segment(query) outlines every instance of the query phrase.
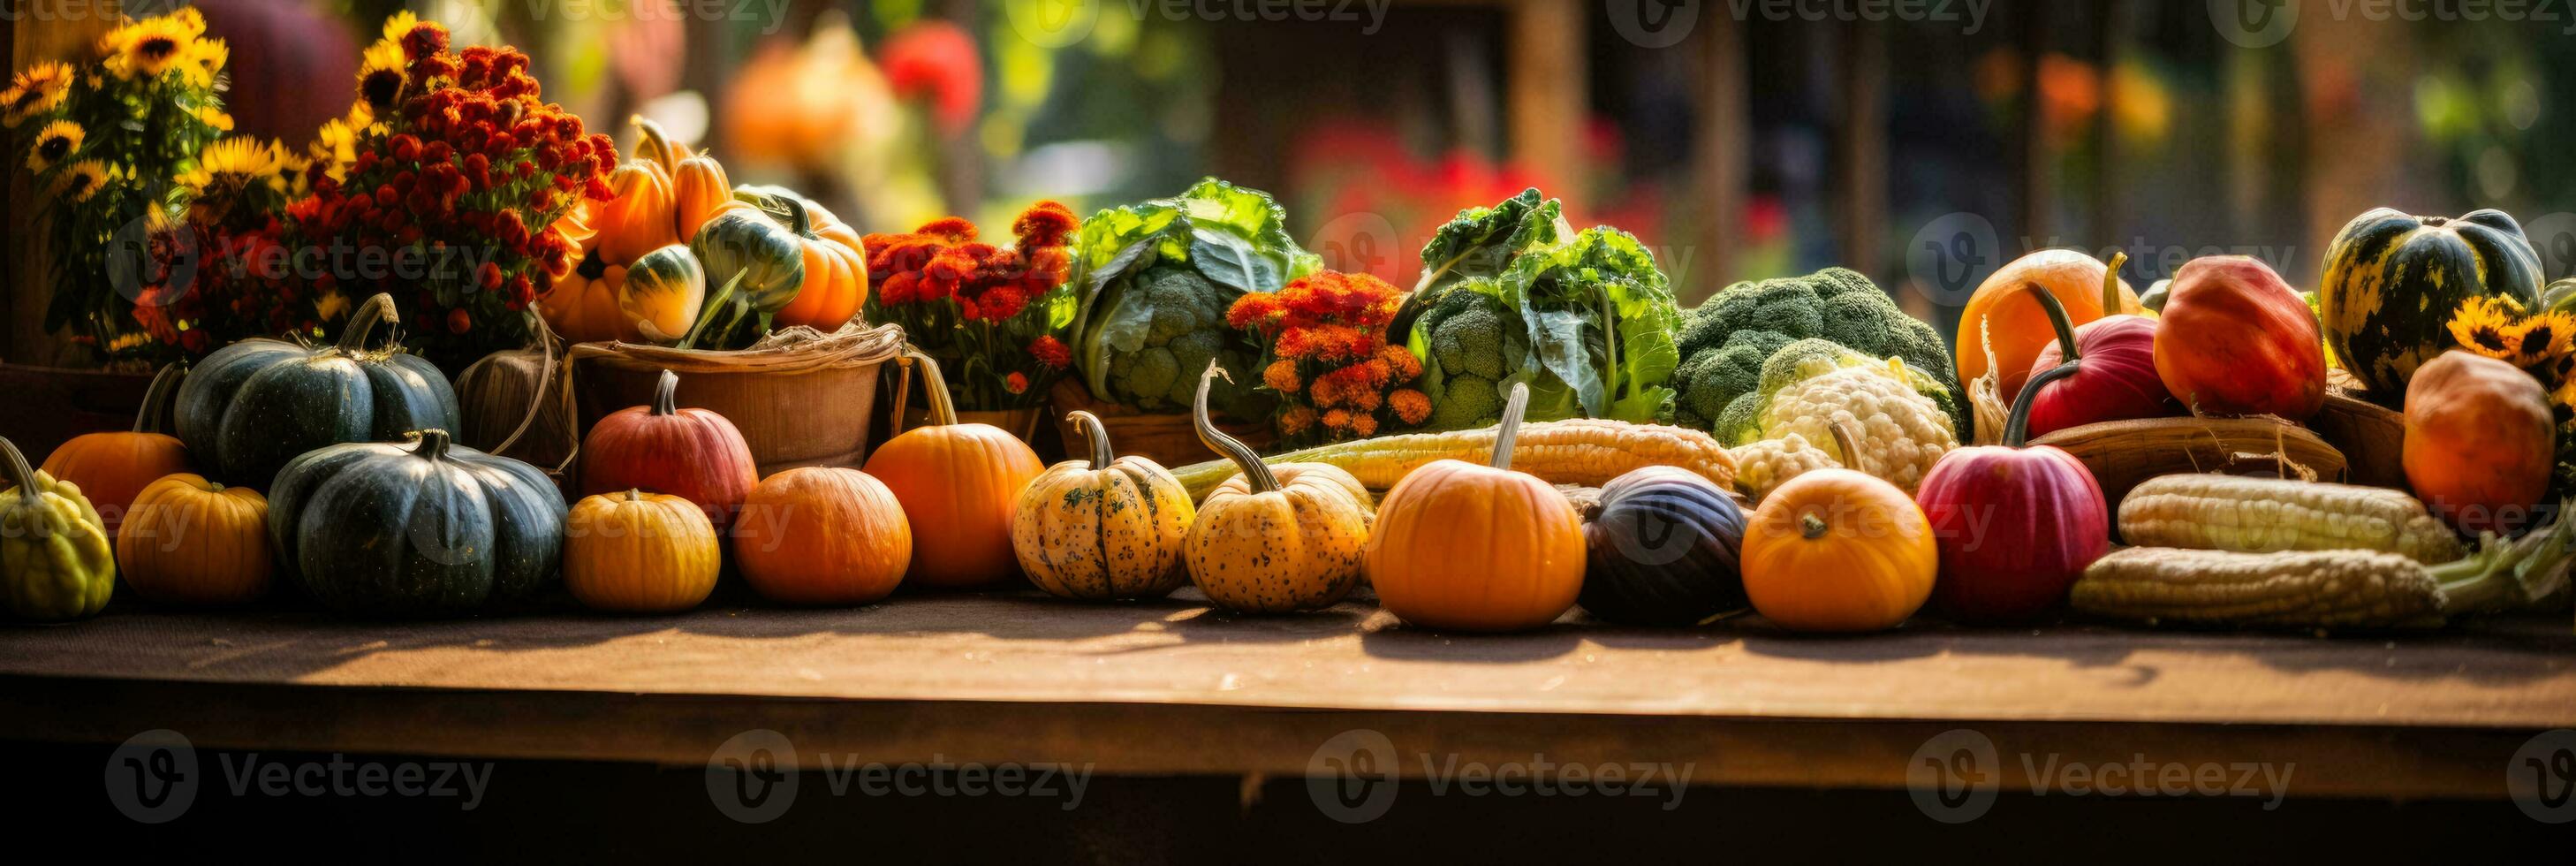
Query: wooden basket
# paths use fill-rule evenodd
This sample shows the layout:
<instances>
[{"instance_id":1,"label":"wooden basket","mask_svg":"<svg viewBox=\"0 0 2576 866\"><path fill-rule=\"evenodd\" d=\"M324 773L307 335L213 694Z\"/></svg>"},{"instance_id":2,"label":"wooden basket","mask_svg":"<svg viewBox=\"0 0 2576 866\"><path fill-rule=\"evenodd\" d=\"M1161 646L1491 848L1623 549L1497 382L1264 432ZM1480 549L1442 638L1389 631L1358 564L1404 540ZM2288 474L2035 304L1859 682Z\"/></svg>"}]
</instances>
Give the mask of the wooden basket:
<instances>
[{"instance_id":1,"label":"wooden basket","mask_svg":"<svg viewBox=\"0 0 2576 866\"><path fill-rule=\"evenodd\" d=\"M1096 401L1083 384L1071 378L1059 380L1049 393L1053 421L1069 452L1076 450L1074 444L1084 441L1083 435L1064 417L1074 410L1085 410L1100 418L1118 454L1147 457L1168 468L1188 465L1222 458L1199 441L1190 414L1161 414L1141 412L1115 403ZM1277 442L1276 431L1268 419L1246 422L1227 419L1217 425L1225 432L1259 452L1268 452Z\"/></svg>"},{"instance_id":2,"label":"wooden basket","mask_svg":"<svg viewBox=\"0 0 2576 866\"><path fill-rule=\"evenodd\" d=\"M2271 416L2249 418L2211 418L2177 417L2104 422L2059 430L2033 440L2028 444L2057 446L2073 455L2093 473L2109 506L2115 510L2130 489L2155 475L2200 472L2274 476L2330 482L2346 481L2347 457L2311 430Z\"/></svg>"},{"instance_id":3,"label":"wooden basket","mask_svg":"<svg viewBox=\"0 0 2576 866\"><path fill-rule=\"evenodd\" d=\"M2347 479L2349 483L2408 490L2410 485L2403 468L2404 419L2403 414L2348 393L2330 392L2321 410L2306 425L2343 453L2347 463Z\"/></svg>"},{"instance_id":4,"label":"wooden basket","mask_svg":"<svg viewBox=\"0 0 2576 866\"><path fill-rule=\"evenodd\" d=\"M681 374L680 405L709 409L728 418L742 432L761 476L804 466L859 466L867 454L881 365L896 357L904 342L900 327L889 325L871 327L855 322L830 335L803 327L780 330L747 349L736 351L683 350L621 343L588 343L572 346L570 367L581 432L610 412L649 403L662 370Z\"/></svg>"}]
</instances>

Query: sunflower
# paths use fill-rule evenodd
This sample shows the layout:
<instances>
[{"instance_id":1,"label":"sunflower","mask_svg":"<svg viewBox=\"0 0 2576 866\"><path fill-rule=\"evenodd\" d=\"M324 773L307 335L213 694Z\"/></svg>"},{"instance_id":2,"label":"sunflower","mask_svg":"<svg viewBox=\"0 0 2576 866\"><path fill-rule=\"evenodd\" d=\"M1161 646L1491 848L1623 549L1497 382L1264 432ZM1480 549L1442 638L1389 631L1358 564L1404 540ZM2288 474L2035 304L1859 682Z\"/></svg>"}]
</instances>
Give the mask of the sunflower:
<instances>
[{"instance_id":1,"label":"sunflower","mask_svg":"<svg viewBox=\"0 0 2576 866\"><path fill-rule=\"evenodd\" d=\"M2483 296L2465 300L2447 326L2456 341L2479 354L2502 359L2511 359L2519 333L2518 316L2493 297Z\"/></svg>"},{"instance_id":2,"label":"sunflower","mask_svg":"<svg viewBox=\"0 0 2576 866\"><path fill-rule=\"evenodd\" d=\"M414 12L407 9L396 12L386 20L381 33L383 40L398 43L402 36L408 33L419 24L420 20Z\"/></svg>"},{"instance_id":3,"label":"sunflower","mask_svg":"<svg viewBox=\"0 0 2576 866\"><path fill-rule=\"evenodd\" d=\"M405 68L408 60L399 44L388 40L378 42L364 52L361 70L357 73L358 91L361 104L367 105L376 113L389 113L406 84Z\"/></svg>"},{"instance_id":4,"label":"sunflower","mask_svg":"<svg viewBox=\"0 0 2576 866\"><path fill-rule=\"evenodd\" d=\"M271 181L272 188L291 196L302 196L308 188L308 172L313 160L288 152L281 143L274 148L276 164Z\"/></svg>"},{"instance_id":5,"label":"sunflower","mask_svg":"<svg viewBox=\"0 0 2576 866\"><path fill-rule=\"evenodd\" d=\"M67 98L73 75L71 67L63 62L39 63L19 72L8 89L0 94L0 111L5 111L5 125L14 128L29 118L49 113L62 105Z\"/></svg>"},{"instance_id":6,"label":"sunflower","mask_svg":"<svg viewBox=\"0 0 2576 866\"><path fill-rule=\"evenodd\" d=\"M201 11L192 6L183 6L166 16L175 26L192 39L203 35L208 27Z\"/></svg>"},{"instance_id":7,"label":"sunflower","mask_svg":"<svg viewBox=\"0 0 2576 866\"><path fill-rule=\"evenodd\" d=\"M75 203L86 202L115 178L117 173L99 160L81 160L69 165L57 181L53 191L56 196L64 197Z\"/></svg>"},{"instance_id":8,"label":"sunflower","mask_svg":"<svg viewBox=\"0 0 2576 866\"><path fill-rule=\"evenodd\" d=\"M233 117L218 106L208 105L197 108L196 115L200 121L220 132L231 132L235 127L235 121Z\"/></svg>"},{"instance_id":9,"label":"sunflower","mask_svg":"<svg viewBox=\"0 0 2576 866\"><path fill-rule=\"evenodd\" d=\"M193 205L199 220L209 223L220 223L250 193L282 194L288 186L280 173L282 157L280 144L238 136L209 144L200 155L194 168L176 178L179 184L197 192Z\"/></svg>"},{"instance_id":10,"label":"sunflower","mask_svg":"<svg viewBox=\"0 0 2576 866\"><path fill-rule=\"evenodd\" d=\"M68 120L57 120L44 127L36 137L27 159L27 166L30 172L41 174L66 159L79 154L87 134L81 124Z\"/></svg>"},{"instance_id":11,"label":"sunflower","mask_svg":"<svg viewBox=\"0 0 2576 866\"><path fill-rule=\"evenodd\" d=\"M180 67L190 83L200 87L211 87L216 77L229 62L229 47L222 39L208 38L199 38L190 43L183 62Z\"/></svg>"},{"instance_id":12,"label":"sunflower","mask_svg":"<svg viewBox=\"0 0 2576 866\"><path fill-rule=\"evenodd\" d=\"M326 123L317 133L316 139L307 147L311 162L328 166L327 175L335 180L345 180L347 168L356 161L356 144L360 131L347 119L335 119Z\"/></svg>"},{"instance_id":13,"label":"sunflower","mask_svg":"<svg viewBox=\"0 0 2576 866\"><path fill-rule=\"evenodd\" d=\"M139 75L145 79L156 78L192 54L194 37L188 26L171 15L146 19L123 26L101 39L102 53L108 55L104 65L121 79L132 80Z\"/></svg>"},{"instance_id":14,"label":"sunflower","mask_svg":"<svg viewBox=\"0 0 2576 866\"><path fill-rule=\"evenodd\" d=\"M2531 317L2518 324L2512 348L2514 354L2509 360L2519 366L2535 366L2566 356L2576 347L2576 316L2559 312L2551 312Z\"/></svg>"}]
</instances>

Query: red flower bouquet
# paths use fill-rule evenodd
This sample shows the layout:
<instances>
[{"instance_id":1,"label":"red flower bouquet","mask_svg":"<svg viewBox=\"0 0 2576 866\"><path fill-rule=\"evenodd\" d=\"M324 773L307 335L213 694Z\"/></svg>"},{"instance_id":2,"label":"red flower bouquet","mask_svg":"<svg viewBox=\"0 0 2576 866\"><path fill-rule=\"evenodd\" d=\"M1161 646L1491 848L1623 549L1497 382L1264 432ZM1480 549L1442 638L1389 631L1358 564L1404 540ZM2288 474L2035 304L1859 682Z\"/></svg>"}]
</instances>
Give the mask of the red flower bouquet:
<instances>
[{"instance_id":1,"label":"red flower bouquet","mask_svg":"<svg viewBox=\"0 0 2576 866\"><path fill-rule=\"evenodd\" d=\"M1321 271L1291 282L1275 293L1252 293L1239 298L1228 311L1228 324L1256 335L1266 346L1261 386L1283 398L1275 423L1285 443L1296 446L1370 437L1391 430L1418 427L1430 416L1431 406L1426 394L1409 386L1422 374L1419 361L1404 347L1387 343L1386 330L1405 294L1373 275Z\"/></svg>"},{"instance_id":2,"label":"red flower bouquet","mask_svg":"<svg viewBox=\"0 0 2576 866\"><path fill-rule=\"evenodd\" d=\"M950 217L931 222L908 234L872 234L865 238L871 289L865 312L869 321L900 323L912 344L939 361L960 410L1024 409L1042 402L1047 387L1071 366L1072 352L1062 337L1074 318L1073 298L1063 285L1071 262L1067 242L1080 221L1064 205L1047 200L1030 207L1013 222L1014 246L1004 247L978 241L978 229L964 218Z\"/></svg>"}]
</instances>

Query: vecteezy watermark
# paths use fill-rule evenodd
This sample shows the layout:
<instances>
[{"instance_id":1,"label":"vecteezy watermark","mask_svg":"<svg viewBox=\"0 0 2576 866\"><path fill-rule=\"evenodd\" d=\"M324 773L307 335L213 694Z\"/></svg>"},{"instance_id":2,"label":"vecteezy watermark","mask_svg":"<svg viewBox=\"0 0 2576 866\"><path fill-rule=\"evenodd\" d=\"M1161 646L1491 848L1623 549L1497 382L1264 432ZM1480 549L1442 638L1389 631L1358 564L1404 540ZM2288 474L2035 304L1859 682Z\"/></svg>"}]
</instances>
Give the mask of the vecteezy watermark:
<instances>
[{"instance_id":1,"label":"vecteezy watermark","mask_svg":"<svg viewBox=\"0 0 2576 866\"><path fill-rule=\"evenodd\" d=\"M789 0L518 0L534 21L560 20L565 21L758 23L760 34L772 34L785 25Z\"/></svg>"},{"instance_id":2,"label":"vecteezy watermark","mask_svg":"<svg viewBox=\"0 0 2576 866\"><path fill-rule=\"evenodd\" d=\"M1499 762L1465 761L1457 754L1437 755L1424 751L1413 756L1419 765L1419 775L1431 796L1641 797L1655 799L1665 812L1680 808L1696 764L1633 762L1578 763L1551 760L1543 753L1534 753L1526 759ZM1329 738L1309 758L1306 787L1315 806L1328 817L1347 824L1367 823L1385 815L1394 805L1405 758L1386 735L1373 729L1354 729Z\"/></svg>"},{"instance_id":3,"label":"vecteezy watermark","mask_svg":"<svg viewBox=\"0 0 2576 866\"><path fill-rule=\"evenodd\" d=\"M2576 275L2576 213L2560 211L2548 213L2521 223L2525 236L2541 257L2545 279L2552 280Z\"/></svg>"},{"instance_id":4,"label":"vecteezy watermark","mask_svg":"<svg viewBox=\"0 0 2576 866\"><path fill-rule=\"evenodd\" d=\"M1022 39L1042 48L1061 48L1089 37L1105 8L1124 13L1136 21L1280 23L1285 22L1355 24L1360 35L1375 35L1383 28L1392 0L1001 0L1005 15Z\"/></svg>"},{"instance_id":5,"label":"vecteezy watermark","mask_svg":"<svg viewBox=\"0 0 2576 866\"><path fill-rule=\"evenodd\" d=\"M455 800L460 811L472 811L484 801L495 767L489 762L352 760L336 752L326 759L278 760L254 752L217 754L216 758L223 775L221 789L234 797L392 797ZM134 735L112 751L104 767L104 787L108 800L129 819L146 824L162 824L182 817L205 789L200 756L188 738L174 730L160 729Z\"/></svg>"},{"instance_id":6,"label":"vecteezy watermark","mask_svg":"<svg viewBox=\"0 0 2576 866\"><path fill-rule=\"evenodd\" d=\"M811 767L820 771L827 792L836 798L854 793L869 797L1023 797L1056 800L1065 812L1080 807L1093 772L1093 764L1047 763L953 763L936 754L929 762L862 762L856 755L813 754ZM808 765L788 737L774 730L756 729L735 735L716 748L707 761L705 780L710 800L721 813L736 821L753 825L780 818L797 801Z\"/></svg>"},{"instance_id":7,"label":"vecteezy watermark","mask_svg":"<svg viewBox=\"0 0 2576 866\"><path fill-rule=\"evenodd\" d=\"M2576 35L2576 3L2569 0L2207 0L2211 21L2224 38L2245 48L2267 48L2286 40L2300 21L2303 5L2310 14L2321 10L2330 20L2409 24L2444 22L2532 24L2554 28L2561 35Z\"/></svg>"},{"instance_id":8,"label":"vecteezy watermark","mask_svg":"<svg viewBox=\"0 0 2576 866\"><path fill-rule=\"evenodd\" d=\"M2506 769L2507 789L2518 807L2528 816L2543 823L2560 824L2576 821L2576 729L2558 729L2541 733L2525 743L2508 761Z\"/></svg>"},{"instance_id":9,"label":"vecteezy watermark","mask_svg":"<svg viewBox=\"0 0 2576 866\"><path fill-rule=\"evenodd\" d=\"M2159 762L2140 752L2127 761L2088 763L2066 761L2059 753L2021 753L2008 764L1990 737L1974 729L1956 729L1933 736L1913 753L1906 768L1909 795L1925 815L1942 823L1961 824L1978 819L1993 807L2004 783L2018 768L2024 788L2036 795L2127 797L2234 796L2264 798L2263 810L2275 810L2286 795L2296 764L2260 762Z\"/></svg>"},{"instance_id":10,"label":"vecteezy watermark","mask_svg":"<svg viewBox=\"0 0 2576 866\"><path fill-rule=\"evenodd\" d=\"M1924 23L1955 26L1963 36L1981 33L1993 0L1722 0L1735 21L1797 22L1904 23ZM1636 46L1649 49L1676 46L1695 31L1701 7L1701 0L1604 0L1605 12L1614 32Z\"/></svg>"},{"instance_id":11,"label":"vecteezy watermark","mask_svg":"<svg viewBox=\"0 0 2576 866\"><path fill-rule=\"evenodd\" d=\"M2300 248L2294 245L2235 244L2231 245L2158 243L2149 237L2135 236L2114 244L2092 244L2069 238L2024 236L2007 241L2001 237L1990 220L1975 212L1951 212L1924 223L1909 240L1905 249L1908 282L1936 306L1963 307L1983 283L2003 266L2024 255L2046 249L2073 249L2107 261L2116 253L2127 255L2129 274L2169 274L2194 258L2235 255L2253 257L2277 271L2285 271L2304 260ZM2571 250L2576 250L2576 216L2569 219Z\"/></svg>"}]
</instances>

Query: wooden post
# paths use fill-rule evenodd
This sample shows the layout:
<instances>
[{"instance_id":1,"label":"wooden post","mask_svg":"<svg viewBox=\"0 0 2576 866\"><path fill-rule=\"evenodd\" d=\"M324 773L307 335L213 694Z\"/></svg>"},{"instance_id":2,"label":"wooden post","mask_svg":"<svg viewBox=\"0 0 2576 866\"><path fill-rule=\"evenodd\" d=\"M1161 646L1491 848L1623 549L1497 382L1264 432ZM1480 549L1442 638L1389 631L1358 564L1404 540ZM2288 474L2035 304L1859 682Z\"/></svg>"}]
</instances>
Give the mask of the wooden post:
<instances>
[{"instance_id":1,"label":"wooden post","mask_svg":"<svg viewBox=\"0 0 2576 866\"><path fill-rule=\"evenodd\" d=\"M1884 281L1891 276L1885 265L1887 210L1887 117L1885 103L1886 50L1883 24L1853 20L1842 25L1841 44L1840 118L1835 147L1840 179L1837 231L1841 260L1850 268Z\"/></svg>"},{"instance_id":2,"label":"wooden post","mask_svg":"<svg viewBox=\"0 0 2576 866\"><path fill-rule=\"evenodd\" d=\"M1509 73L1510 128L1512 158L1558 189L1579 180L1583 124L1587 116L1588 86L1585 50L1587 18L1593 7L1579 0L1526 0L1510 7L1507 39L1513 61Z\"/></svg>"},{"instance_id":3,"label":"wooden post","mask_svg":"<svg viewBox=\"0 0 2576 866\"><path fill-rule=\"evenodd\" d=\"M1682 299L1693 304L1727 285L1736 275L1734 264L1738 247L1743 243L1741 226L1748 196L1749 102L1742 22L1725 17L1707 22L1708 37L1700 44L1699 115L1694 171L1700 217L1698 248L1691 261L1696 273L1672 275Z\"/></svg>"},{"instance_id":4,"label":"wooden post","mask_svg":"<svg viewBox=\"0 0 2576 866\"><path fill-rule=\"evenodd\" d=\"M2054 201L2053 178L2057 155L2049 140L2040 78L2043 60L2049 49L2049 28L2055 3L2025 4L2020 35L2022 101L2018 146L2021 170L2020 233L2033 246L2051 245ZM2007 242L2008 252L2017 252L2020 245Z\"/></svg>"}]
</instances>

